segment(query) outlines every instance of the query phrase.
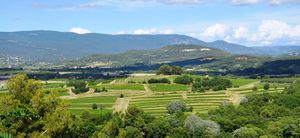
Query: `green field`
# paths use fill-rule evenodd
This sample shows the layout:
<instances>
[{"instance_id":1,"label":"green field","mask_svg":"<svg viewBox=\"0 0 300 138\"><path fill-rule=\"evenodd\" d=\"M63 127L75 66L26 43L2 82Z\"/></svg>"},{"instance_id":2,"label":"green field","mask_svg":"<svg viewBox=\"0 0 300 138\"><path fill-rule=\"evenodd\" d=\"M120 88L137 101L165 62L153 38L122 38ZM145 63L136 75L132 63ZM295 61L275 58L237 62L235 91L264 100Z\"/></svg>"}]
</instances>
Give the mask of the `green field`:
<instances>
[{"instance_id":1,"label":"green field","mask_svg":"<svg viewBox=\"0 0 300 138\"><path fill-rule=\"evenodd\" d=\"M69 109L70 112L76 115L81 115L82 113L87 111L88 112L91 114L101 114L108 113L112 113L112 110L103 109L91 110L93 109L89 110L75 109Z\"/></svg>"},{"instance_id":2,"label":"green field","mask_svg":"<svg viewBox=\"0 0 300 138\"><path fill-rule=\"evenodd\" d=\"M70 99L66 101L70 104L69 109L71 112L77 115L80 115L82 112L87 111L91 113L92 114L100 114L110 112L112 112L112 108L117 98L118 97L106 96L103 96L99 97L90 97L84 98ZM98 105L98 108L102 107L102 109L98 109L94 110L93 111L92 106L94 103Z\"/></svg>"},{"instance_id":3,"label":"green field","mask_svg":"<svg viewBox=\"0 0 300 138\"><path fill-rule=\"evenodd\" d=\"M62 87L66 84L60 83L46 83L48 84L44 84L43 87L46 88L57 88Z\"/></svg>"},{"instance_id":4,"label":"green field","mask_svg":"<svg viewBox=\"0 0 300 138\"><path fill-rule=\"evenodd\" d=\"M150 84L149 87L153 92L167 92L182 91L188 91L190 87L191 86L176 84Z\"/></svg>"},{"instance_id":5,"label":"green field","mask_svg":"<svg viewBox=\"0 0 300 138\"><path fill-rule=\"evenodd\" d=\"M143 91L145 90L143 85L141 84L134 84L128 83L130 84L117 84L103 85L97 86L93 88L100 88L100 89L104 87L109 90L134 90Z\"/></svg>"},{"instance_id":6,"label":"green field","mask_svg":"<svg viewBox=\"0 0 300 138\"><path fill-rule=\"evenodd\" d=\"M239 78L230 78L231 83L232 81L233 86L240 86L248 84L254 82L258 81L260 80L253 79Z\"/></svg>"},{"instance_id":7,"label":"green field","mask_svg":"<svg viewBox=\"0 0 300 138\"><path fill-rule=\"evenodd\" d=\"M172 81L178 76L176 75L171 75L167 76L161 75L153 75L149 76L132 76L127 78L127 82L140 82L138 83L146 82L150 79L157 79L166 78L170 80L171 81Z\"/></svg>"},{"instance_id":8,"label":"green field","mask_svg":"<svg viewBox=\"0 0 300 138\"><path fill-rule=\"evenodd\" d=\"M68 89L58 87L56 88L45 88L44 91L47 92L48 91L58 95L59 96L65 96L69 95L68 90Z\"/></svg>"},{"instance_id":9,"label":"green field","mask_svg":"<svg viewBox=\"0 0 300 138\"><path fill-rule=\"evenodd\" d=\"M67 100L68 102L73 103L109 103L116 102L114 101L118 98L115 97L107 96L104 96L100 97L96 97L80 98Z\"/></svg>"}]
</instances>

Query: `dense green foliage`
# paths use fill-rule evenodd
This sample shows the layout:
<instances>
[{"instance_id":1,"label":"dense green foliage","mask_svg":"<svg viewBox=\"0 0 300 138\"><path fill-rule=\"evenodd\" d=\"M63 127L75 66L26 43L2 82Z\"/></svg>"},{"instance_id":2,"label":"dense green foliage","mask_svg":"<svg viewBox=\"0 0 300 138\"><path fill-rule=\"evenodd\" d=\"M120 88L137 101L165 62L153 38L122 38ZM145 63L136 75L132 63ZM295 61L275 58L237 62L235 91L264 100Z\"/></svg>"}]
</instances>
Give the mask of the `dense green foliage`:
<instances>
[{"instance_id":1,"label":"dense green foliage","mask_svg":"<svg viewBox=\"0 0 300 138\"><path fill-rule=\"evenodd\" d=\"M84 81L70 81L68 84L68 86L74 87L75 88L71 90L76 94L83 93L84 93L88 91L89 89L87 86L86 82Z\"/></svg>"},{"instance_id":2,"label":"dense green foliage","mask_svg":"<svg viewBox=\"0 0 300 138\"><path fill-rule=\"evenodd\" d=\"M67 110L61 99L52 94L45 95L43 92L42 85L41 83L33 80L28 79L27 75L19 75L14 77L8 82L7 86L9 90L9 94L5 96L0 98L0 132L4 132L9 133L13 135L13 137L32 137L63 136L65 132L64 131L72 127L75 123L70 114Z\"/></svg>"},{"instance_id":3,"label":"dense green foliage","mask_svg":"<svg viewBox=\"0 0 300 138\"><path fill-rule=\"evenodd\" d=\"M211 89L215 91L223 90L227 90L225 89L228 88L232 87L232 82L228 79L223 78L219 77L215 77L211 79L207 78L203 79L197 78L193 84L192 87L192 91L195 92L204 92L205 90L209 90Z\"/></svg>"},{"instance_id":4,"label":"dense green foliage","mask_svg":"<svg viewBox=\"0 0 300 138\"><path fill-rule=\"evenodd\" d=\"M183 69L181 67L177 66L171 66L164 64L166 65L162 65L159 69L159 70L158 74L169 75L181 75L183 73Z\"/></svg>"},{"instance_id":5,"label":"dense green foliage","mask_svg":"<svg viewBox=\"0 0 300 138\"><path fill-rule=\"evenodd\" d=\"M209 116L220 125L223 133L231 133L237 137L257 137L261 136L272 137L300 137L300 122L299 118L300 112L300 84L292 84L288 89L281 93L253 95L247 97L248 101L241 103L241 105L236 107L232 105L226 105L222 106L218 109L209 112Z\"/></svg>"},{"instance_id":6,"label":"dense green foliage","mask_svg":"<svg viewBox=\"0 0 300 138\"><path fill-rule=\"evenodd\" d=\"M184 84L187 85L193 83L193 78L187 75L183 75L185 76L180 76L174 79L174 83L180 84Z\"/></svg>"},{"instance_id":7,"label":"dense green foliage","mask_svg":"<svg viewBox=\"0 0 300 138\"><path fill-rule=\"evenodd\" d=\"M149 84L154 83L166 83L170 84L171 83L169 79L165 78L158 79L152 78L148 80L148 82Z\"/></svg>"}]
</instances>

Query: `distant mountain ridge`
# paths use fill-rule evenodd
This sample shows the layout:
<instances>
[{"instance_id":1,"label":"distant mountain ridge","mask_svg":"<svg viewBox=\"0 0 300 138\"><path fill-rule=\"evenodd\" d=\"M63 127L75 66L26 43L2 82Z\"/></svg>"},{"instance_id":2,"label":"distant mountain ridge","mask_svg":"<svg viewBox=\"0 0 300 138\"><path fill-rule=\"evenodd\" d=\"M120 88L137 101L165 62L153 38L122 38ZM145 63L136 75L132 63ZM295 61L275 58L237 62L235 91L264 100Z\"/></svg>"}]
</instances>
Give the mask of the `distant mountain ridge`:
<instances>
[{"instance_id":1,"label":"distant mountain ridge","mask_svg":"<svg viewBox=\"0 0 300 138\"><path fill-rule=\"evenodd\" d=\"M129 50L142 50L155 49L160 48L167 45L178 44L198 44L205 43L201 41L194 38L182 35L120 35L98 34L94 33L86 34L79 34L67 32L45 31L24 31L22 32L0 32L0 54L4 54L12 56L18 56L22 58L33 60L55 61L57 60L72 59L90 55L93 54L108 54L128 51Z\"/></svg>"},{"instance_id":2,"label":"distant mountain ridge","mask_svg":"<svg viewBox=\"0 0 300 138\"><path fill-rule=\"evenodd\" d=\"M172 62L188 60L200 58L214 59L224 57L231 55L231 54L218 49L206 47L198 45L191 45L184 44L180 45L173 45L162 47L164 48L149 50L133 50L122 53L116 54L98 54L81 58L83 59L72 61L79 66L81 62L83 64L81 65L102 66L100 65L107 66L120 66L137 64L141 63L150 65L155 64L170 63Z\"/></svg>"},{"instance_id":3,"label":"distant mountain ridge","mask_svg":"<svg viewBox=\"0 0 300 138\"><path fill-rule=\"evenodd\" d=\"M109 54L120 53L132 50L149 50L158 49L168 45L178 45L182 44L191 45L198 45L206 47L219 49L233 54L254 55L288 55L296 51L300 51L300 46L287 46L265 47L247 47L242 45L230 43L223 41L205 42L189 36L173 34L167 35L126 35L128 34L121 35L101 34L95 33L83 34L79 34L68 32L46 31L21 31L19 32L0 32L0 49L1 61L13 62L15 60L20 62L25 61L36 61L55 62L73 59L80 59L80 58L95 54Z\"/></svg>"}]
</instances>

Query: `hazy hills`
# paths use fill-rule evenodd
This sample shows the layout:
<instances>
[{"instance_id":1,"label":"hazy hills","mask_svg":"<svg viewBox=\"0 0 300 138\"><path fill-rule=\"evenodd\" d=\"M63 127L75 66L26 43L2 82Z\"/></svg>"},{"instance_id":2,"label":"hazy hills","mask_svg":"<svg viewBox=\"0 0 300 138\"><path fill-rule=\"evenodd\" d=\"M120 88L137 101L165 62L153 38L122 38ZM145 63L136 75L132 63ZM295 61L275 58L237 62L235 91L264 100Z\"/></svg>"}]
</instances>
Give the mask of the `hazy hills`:
<instances>
[{"instance_id":1,"label":"hazy hills","mask_svg":"<svg viewBox=\"0 0 300 138\"><path fill-rule=\"evenodd\" d=\"M1 61L10 62L14 62L14 59L19 62L26 61L43 61L50 62L63 61L67 59L78 59L96 54L113 54L120 53L130 51L124 54L132 54L133 50L152 50L162 48L168 45L179 45L183 44L200 45L204 47L213 48L225 51L232 54L255 55L295 55L295 51L300 51L300 46L284 46L262 47L248 47L241 45L230 43L224 41L206 42L184 35L116 35L92 33L88 34L78 34L67 32L45 31L22 31L20 32L0 32L0 49ZM150 56L140 57L134 57L140 59L147 58L152 61ZM117 57L110 57L112 60ZM167 57L166 60L170 60ZM110 56L105 56L106 58Z\"/></svg>"},{"instance_id":2,"label":"hazy hills","mask_svg":"<svg viewBox=\"0 0 300 138\"><path fill-rule=\"evenodd\" d=\"M129 65L141 63L150 65L151 64L156 64L167 63L192 59L201 58L211 58L224 57L230 55L230 54L221 50L213 48L205 47L198 45L187 45L181 44L183 45L178 45L166 46L162 48L158 49L148 50L132 50L127 52L116 54L99 54L86 57L79 60L74 61L72 62L78 64L82 63L84 65L96 65L101 66L101 65L105 66L110 65L116 66L123 65Z\"/></svg>"},{"instance_id":3,"label":"hazy hills","mask_svg":"<svg viewBox=\"0 0 300 138\"><path fill-rule=\"evenodd\" d=\"M108 54L128 51L129 50L153 49L160 48L167 45L176 44L200 44L204 42L187 36L181 35L119 35L97 34L94 33L81 35L73 33L66 32L44 31L26 31L24 32L4 32L0 33L0 54L4 54L14 56L18 56L26 59L35 60L55 61L56 60L79 58L85 56L93 54Z\"/></svg>"}]
</instances>

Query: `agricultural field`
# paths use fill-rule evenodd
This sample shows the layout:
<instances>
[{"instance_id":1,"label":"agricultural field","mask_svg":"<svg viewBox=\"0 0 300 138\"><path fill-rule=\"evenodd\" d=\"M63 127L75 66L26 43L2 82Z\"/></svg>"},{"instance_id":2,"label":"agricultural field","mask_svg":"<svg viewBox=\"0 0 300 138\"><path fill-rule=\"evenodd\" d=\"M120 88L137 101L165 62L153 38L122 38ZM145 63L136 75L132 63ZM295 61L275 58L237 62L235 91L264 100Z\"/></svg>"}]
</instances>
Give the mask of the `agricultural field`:
<instances>
[{"instance_id":1,"label":"agricultural field","mask_svg":"<svg viewBox=\"0 0 300 138\"><path fill-rule=\"evenodd\" d=\"M233 95L237 95L240 97L251 94L269 93L282 91L286 84L270 83L270 90L264 90L263 87L266 82L262 82L258 79L236 78L228 77L234 86L240 86L221 91L208 91L204 93L195 93L191 92L191 85L174 84L172 81L179 76L173 75L168 76L160 75L147 75L143 76L131 76L127 78L123 78L104 80L96 80L88 81L88 87L95 89L97 88L102 89L104 86L109 92L102 92L97 95L89 97L82 97L79 95L73 95L73 99L67 99L68 103L70 104L69 109L73 114L79 115L86 110L92 114L100 114L109 112L113 112L114 108L113 108L117 103L117 99L120 98L120 94L122 94L122 90L133 93L127 94L123 94L129 101L128 105L135 105L143 109L145 113L157 116L163 116L168 114L166 108L167 104L173 101L182 101L186 103L187 107L192 107L194 113L198 113L201 114L206 113L210 110L216 108L221 105L227 103L231 103ZM65 84L60 83L44 84L44 89L50 91L58 93L61 96L70 96ZM144 83L153 78L157 79L166 78L171 79L171 84L159 84L161 83L150 84ZM199 78L203 79L205 76L190 75L194 79ZM99 109L93 110L91 106L96 103ZM255 85L259 89L256 91L251 90Z\"/></svg>"},{"instance_id":2,"label":"agricultural field","mask_svg":"<svg viewBox=\"0 0 300 138\"><path fill-rule=\"evenodd\" d=\"M59 96L65 96L69 95L68 93L68 89L66 88L65 87L66 84L64 83L47 83L43 85L44 91L47 93L51 92L52 93L57 94Z\"/></svg>"},{"instance_id":3,"label":"agricultural field","mask_svg":"<svg viewBox=\"0 0 300 138\"><path fill-rule=\"evenodd\" d=\"M114 111L113 110L112 108L117 98L118 97L106 96L97 97L92 97L82 98L70 99L66 100L69 104L69 110L73 113L77 115L79 115L83 112L87 111L91 113L92 114L100 114L110 112ZM92 109L93 104L97 104L97 108L99 109Z\"/></svg>"},{"instance_id":4,"label":"agricultural field","mask_svg":"<svg viewBox=\"0 0 300 138\"><path fill-rule=\"evenodd\" d=\"M175 84L150 84L149 87L151 91L156 92L168 92L183 91L188 91L190 88L191 87L187 85Z\"/></svg>"},{"instance_id":5,"label":"agricultural field","mask_svg":"<svg viewBox=\"0 0 300 138\"><path fill-rule=\"evenodd\" d=\"M122 84L108 84L95 86L94 88L100 88L100 89L104 87L108 90L132 90L139 91L143 91L145 90L143 85L142 84L128 83L124 83Z\"/></svg>"},{"instance_id":6,"label":"agricultural field","mask_svg":"<svg viewBox=\"0 0 300 138\"><path fill-rule=\"evenodd\" d=\"M171 75L167 76L161 75L146 75L144 76L131 76L126 79L126 82L130 82L128 83L132 82L141 83L146 82L150 79L157 79L166 78L170 80L171 82L178 76L176 75Z\"/></svg>"},{"instance_id":7,"label":"agricultural field","mask_svg":"<svg viewBox=\"0 0 300 138\"><path fill-rule=\"evenodd\" d=\"M232 81L233 86L240 86L255 82L260 81L255 79L240 78L230 78L231 83Z\"/></svg>"},{"instance_id":8,"label":"agricultural field","mask_svg":"<svg viewBox=\"0 0 300 138\"><path fill-rule=\"evenodd\" d=\"M172 81L179 76L173 75L168 76L160 75L146 75L144 76L131 76L127 78L122 78L103 80L105 79L93 80L88 81L87 86L93 89L97 88L101 89L104 87L109 91L107 92L94 93L92 90L91 93L85 93L77 95L71 93L70 89L66 84L69 80L49 80L43 86L45 92L53 92L65 99L69 105L69 110L76 115L80 115L84 112L87 111L93 114L111 113L115 110L114 107L119 99L121 94L129 101L128 105L123 105L127 107L130 105L135 105L143 109L146 114L150 114L156 116L163 116L168 114L166 108L167 104L173 101L183 101L187 106L193 108L193 113L197 113L201 114L206 113L210 110L216 108L221 105L227 103L231 103L233 95L237 95L240 97L251 94L281 92L288 84L278 83L270 83L270 90L264 90L263 87L266 82L259 82L262 80L256 79L238 78L228 77L233 84L233 86L240 86L221 91L208 91L204 93L195 93L191 92L191 85L174 84ZM153 78L157 79L166 78L170 80L172 84L166 84L156 83L150 84L144 83ZM203 79L205 76L189 75L194 79L199 78ZM5 94L6 89L0 89L0 96ZM96 104L98 109L93 110L92 108L93 104ZM254 86L258 87L257 91L251 90Z\"/></svg>"}]
</instances>

